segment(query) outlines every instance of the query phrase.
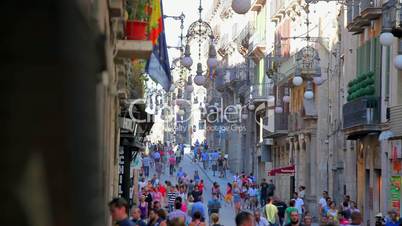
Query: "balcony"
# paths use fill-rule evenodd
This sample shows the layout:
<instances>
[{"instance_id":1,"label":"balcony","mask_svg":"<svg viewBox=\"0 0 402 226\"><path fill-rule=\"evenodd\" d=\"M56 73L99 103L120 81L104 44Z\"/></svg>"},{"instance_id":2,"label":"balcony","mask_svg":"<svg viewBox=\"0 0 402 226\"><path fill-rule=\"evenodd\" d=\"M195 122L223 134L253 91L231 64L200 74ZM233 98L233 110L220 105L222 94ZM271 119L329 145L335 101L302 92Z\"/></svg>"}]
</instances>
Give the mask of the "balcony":
<instances>
[{"instance_id":1,"label":"balcony","mask_svg":"<svg viewBox=\"0 0 402 226\"><path fill-rule=\"evenodd\" d=\"M242 29L241 30L238 35L236 35L234 40L237 45L238 49L238 50L243 56L247 55L249 46L249 41L252 33L253 34L255 31L255 22L253 21L249 21L247 25Z\"/></svg>"},{"instance_id":2,"label":"balcony","mask_svg":"<svg viewBox=\"0 0 402 226\"><path fill-rule=\"evenodd\" d=\"M343 105L343 129L348 138L352 140L357 139L362 136L375 132L380 132L382 129L380 122L380 99L377 97L361 97Z\"/></svg>"},{"instance_id":3,"label":"balcony","mask_svg":"<svg viewBox=\"0 0 402 226\"><path fill-rule=\"evenodd\" d=\"M397 105L399 106L394 106L390 108L390 121L391 129L395 137L401 137L402 135L402 105Z\"/></svg>"},{"instance_id":4,"label":"balcony","mask_svg":"<svg viewBox=\"0 0 402 226\"><path fill-rule=\"evenodd\" d=\"M255 56L254 60L261 59L265 57L266 45L266 41L264 35L259 32L257 32L253 34L254 35L250 38L249 47L249 53L251 53Z\"/></svg>"},{"instance_id":5,"label":"balcony","mask_svg":"<svg viewBox=\"0 0 402 226\"><path fill-rule=\"evenodd\" d=\"M275 22L276 21L280 21L285 15L285 1L283 0L273 0L271 1L270 10L271 20Z\"/></svg>"},{"instance_id":6,"label":"balcony","mask_svg":"<svg viewBox=\"0 0 402 226\"><path fill-rule=\"evenodd\" d=\"M123 6L123 0L110 0L108 1L110 17L119 17L123 16L123 11L124 13Z\"/></svg>"},{"instance_id":7,"label":"balcony","mask_svg":"<svg viewBox=\"0 0 402 226\"><path fill-rule=\"evenodd\" d=\"M266 2L266 0L254 0L251 5L251 9L249 10L254 11L256 11L257 12L261 10L265 4Z\"/></svg>"},{"instance_id":8,"label":"balcony","mask_svg":"<svg viewBox=\"0 0 402 226\"><path fill-rule=\"evenodd\" d=\"M371 21L369 20L374 19L379 17L378 12L378 4L379 6L378 0L376 0L372 5L370 0L353 0L349 3L351 4L347 6L347 29L351 32L359 33L363 31L364 27L369 26ZM381 9L380 7L380 11L381 13Z\"/></svg>"},{"instance_id":9,"label":"balcony","mask_svg":"<svg viewBox=\"0 0 402 226\"><path fill-rule=\"evenodd\" d=\"M255 84L250 86L250 100L254 103L258 103L267 102L269 98L270 94L270 89L268 84L266 83L263 83L259 84Z\"/></svg>"},{"instance_id":10,"label":"balcony","mask_svg":"<svg viewBox=\"0 0 402 226\"><path fill-rule=\"evenodd\" d=\"M153 48L152 42L148 40L117 40L116 47L116 57L136 59L149 59Z\"/></svg>"},{"instance_id":11,"label":"balcony","mask_svg":"<svg viewBox=\"0 0 402 226\"><path fill-rule=\"evenodd\" d=\"M378 0L361 0L360 5L360 14L362 18L363 19L367 19L371 20L376 19L380 17L382 13L382 9L381 2Z\"/></svg>"},{"instance_id":12,"label":"balcony","mask_svg":"<svg viewBox=\"0 0 402 226\"><path fill-rule=\"evenodd\" d=\"M288 134L288 126L289 114L288 112L284 112L282 113L274 113L274 118L273 123L274 121L274 127L273 125L274 131L272 132L268 132L264 133L264 138L269 137L267 138L272 138Z\"/></svg>"}]
</instances>

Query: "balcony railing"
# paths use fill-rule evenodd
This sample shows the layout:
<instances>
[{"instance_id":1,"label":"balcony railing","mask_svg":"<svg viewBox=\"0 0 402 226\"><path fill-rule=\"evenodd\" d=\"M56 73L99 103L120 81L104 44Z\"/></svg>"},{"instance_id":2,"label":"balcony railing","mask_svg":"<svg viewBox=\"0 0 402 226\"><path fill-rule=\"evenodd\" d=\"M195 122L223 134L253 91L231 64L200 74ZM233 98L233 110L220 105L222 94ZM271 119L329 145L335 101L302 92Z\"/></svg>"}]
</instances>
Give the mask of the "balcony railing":
<instances>
[{"instance_id":1,"label":"balcony railing","mask_svg":"<svg viewBox=\"0 0 402 226\"><path fill-rule=\"evenodd\" d=\"M281 131L286 132L288 129L288 118L289 114L286 112L282 112L284 113L276 113L274 114L275 120L275 127L274 125L275 131L276 133Z\"/></svg>"},{"instance_id":2,"label":"balcony railing","mask_svg":"<svg viewBox=\"0 0 402 226\"><path fill-rule=\"evenodd\" d=\"M350 32L359 32L363 31L364 27L368 26L370 25L370 21L379 18L383 14L382 9L382 2L379 0L351 0L347 8L347 27Z\"/></svg>"},{"instance_id":3,"label":"balcony railing","mask_svg":"<svg viewBox=\"0 0 402 226\"><path fill-rule=\"evenodd\" d=\"M254 102L264 102L268 100L270 96L270 92L271 88L270 88L268 83L263 83L259 84L254 84L250 86L250 99Z\"/></svg>"},{"instance_id":4,"label":"balcony railing","mask_svg":"<svg viewBox=\"0 0 402 226\"><path fill-rule=\"evenodd\" d=\"M397 105L399 106L394 106L390 108L390 119L391 129L395 137L396 136L402 136L402 105Z\"/></svg>"},{"instance_id":5,"label":"balcony railing","mask_svg":"<svg viewBox=\"0 0 402 226\"><path fill-rule=\"evenodd\" d=\"M360 14L363 19L369 19L371 20L376 19L380 17L382 13L382 8L381 1L379 0L361 0L360 3Z\"/></svg>"},{"instance_id":6,"label":"balcony railing","mask_svg":"<svg viewBox=\"0 0 402 226\"><path fill-rule=\"evenodd\" d=\"M378 97L362 97L347 103L343 105L343 129L350 129L355 127L364 126L368 126L375 125L380 123L380 103ZM369 127L367 130L371 130Z\"/></svg>"}]
</instances>

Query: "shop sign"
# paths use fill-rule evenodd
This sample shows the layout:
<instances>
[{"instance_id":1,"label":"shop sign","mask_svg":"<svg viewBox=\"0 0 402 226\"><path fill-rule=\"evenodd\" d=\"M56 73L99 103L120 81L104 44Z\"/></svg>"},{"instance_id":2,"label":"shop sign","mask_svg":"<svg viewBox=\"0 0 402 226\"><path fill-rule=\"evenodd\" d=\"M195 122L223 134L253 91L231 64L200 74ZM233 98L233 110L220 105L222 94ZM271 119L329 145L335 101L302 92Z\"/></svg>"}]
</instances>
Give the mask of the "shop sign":
<instances>
[{"instance_id":1,"label":"shop sign","mask_svg":"<svg viewBox=\"0 0 402 226\"><path fill-rule=\"evenodd\" d=\"M391 208L396 209L399 213L400 211L400 198L401 180L401 176L392 176L390 180L390 198Z\"/></svg>"}]
</instances>

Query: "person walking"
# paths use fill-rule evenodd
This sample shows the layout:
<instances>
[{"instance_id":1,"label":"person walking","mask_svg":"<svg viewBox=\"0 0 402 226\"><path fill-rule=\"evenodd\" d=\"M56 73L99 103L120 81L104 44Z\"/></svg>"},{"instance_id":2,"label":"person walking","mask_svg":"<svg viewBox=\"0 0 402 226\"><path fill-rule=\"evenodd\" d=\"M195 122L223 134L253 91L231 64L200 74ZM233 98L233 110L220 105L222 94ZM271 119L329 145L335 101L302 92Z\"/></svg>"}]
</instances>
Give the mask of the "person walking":
<instances>
[{"instance_id":1,"label":"person walking","mask_svg":"<svg viewBox=\"0 0 402 226\"><path fill-rule=\"evenodd\" d=\"M239 187L238 186L237 182L234 182L233 185L233 201L236 215L237 214L240 212L241 208L241 191Z\"/></svg>"},{"instance_id":2,"label":"person walking","mask_svg":"<svg viewBox=\"0 0 402 226\"><path fill-rule=\"evenodd\" d=\"M290 218L291 213L295 211L297 212L298 211L296 207L295 209L295 200L293 199L291 199L289 203L289 208L288 206L285 210L284 223L286 224L290 223L291 219Z\"/></svg>"},{"instance_id":3,"label":"person walking","mask_svg":"<svg viewBox=\"0 0 402 226\"><path fill-rule=\"evenodd\" d=\"M178 194L175 189L175 186L170 186L167 195L168 208L169 212L173 211L174 207L174 205L175 201L178 196Z\"/></svg>"},{"instance_id":4,"label":"person walking","mask_svg":"<svg viewBox=\"0 0 402 226\"><path fill-rule=\"evenodd\" d=\"M207 225L203 222L201 213L200 212L196 212L193 214L192 221L189 225L190 226L205 226Z\"/></svg>"},{"instance_id":5,"label":"person walking","mask_svg":"<svg viewBox=\"0 0 402 226\"><path fill-rule=\"evenodd\" d=\"M286 223L285 226L302 226L301 222L300 224L300 220L299 213L296 211L292 211L290 214L290 221L287 225Z\"/></svg>"},{"instance_id":6,"label":"person walking","mask_svg":"<svg viewBox=\"0 0 402 226\"><path fill-rule=\"evenodd\" d=\"M264 211L266 218L270 224L270 225L274 226L278 226L280 221L279 220L278 211L277 207L273 204L273 200L270 196L268 199L267 197L267 203L265 206L263 211Z\"/></svg>"},{"instance_id":7,"label":"person walking","mask_svg":"<svg viewBox=\"0 0 402 226\"><path fill-rule=\"evenodd\" d=\"M130 220L129 219L127 212L129 208L128 202L123 198L115 198L108 203L110 204L108 204L112 219L118 226L135 226L133 222Z\"/></svg>"},{"instance_id":8,"label":"person walking","mask_svg":"<svg viewBox=\"0 0 402 226\"><path fill-rule=\"evenodd\" d=\"M252 226L254 225L254 221L253 216L251 213L244 211L237 213L235 219L236 226Z\"/></svg>"},{"instance_id":9,"label":"person walking","mask_svg":"<svg viewBox=\"0 0 402 226\"><path fill-rule=\"evenodd\" d=\"M261 183L260 186L260 199L261 207L264 207L266 203L266 201L268 197L268 183L267 183L265 178L263 178Z\"/></svg>"},{"instance_id":10,"label":"person walking","mask_svg":"<svg viewBox=\"0 0 402 226\"><path fill-rule=\"evenodd\" d=\"M219 214L215 213L214 213L212 214L211 215L211 226L224 226L219 223Z\"/></svg>"},{"instance_id":11,"label":"person walking","mask_svg":"<svg viewBox=\"0 0 402 226\"><path fill-rule=\"evenodd\" d=\"M147 177L149 176L149 173L151 161L150 157L148 155L144 155L143 160L142 158L143 164L144 176Z\"/></svg>"},{"instance_id":12,"label":"person walking","mask_svg":"<svg viewBox=\"0 0 402 226\"><path fill-rule=\"evenodd\" d=\"M259 211L257 210L255 210L254 213L255 226L269 226L269 224L267 220L267 218L266 220L263 216L262 218L261 215Z\"/></svg>"},{"instance_id":13,"label":"person walking","mask_svg":"<svg viewBox=\"0 0 402 226\"><path fill-rule=\"evenodd\" d=\"M170 155L169 158L169 172L170 176L173 176L174 170L175 172L176 159L174 155Z\"/></svg>"},{"instance_id":14,"label":"person walking","mask_svg":"<svg viewBox=\"0 0 402 226\"><path fill-rule=\"evenodd\" d=\"M304 203L303 199L300 198L297 192L294 192L295 205L295 209L296 207L300 216L299 220L300 219L302 219L304 210Z\"/></svg>"},{"instance_id":15,"label":"person walking","mask_svg":"<svg viewBox=\"0 0 402 226\"><path fill-rule=\"evenodd\" d=\"M182 222L186 222L186 220L187 214L185 212L181 210L182 206L182 204L180 200L176 199L175 204L174 202L174 207L175 209L169 213L167 218L168 218L169 221L173 221L174 219L179 218Z\"/></svg>"},{"instance_id":16,"label":"person walking","mask_svg":"<svg viewBox=\"0 0 402 226\"><path fill-rule=\"evenodd\" d=\"M132 219L131 220L134 224L136 226L146 226L146 224L141 218L141 212L140 208L136 208L132 209L131 215Z\"/></svg>"},{"instance_id":17,"label":"person walking","mask_svg":"<svg viewBox=\"0 0 402 226\"><path fill-rule=\"evenodd\" d=\"M273 180L270 180L268 184L267 191L267 197L273 197L274 195L275 190L276 188L273 182Z\"/></svg>"},{"instance_id":18,"label":"person walking","mask_svg":"<svg viewBox=\"0 0 402 226\"><path fill-rule=\"evenodd\" d=\"M221 204L216 195L213 195L212 199L208 201L207 208L208 206L208 214L210 217L212 213L216 213L219 214L219 211L221 207Z\"/></svg>"},{"instance_id":19,"label":"person walking","mask_svg":"<svg viewBox=\"0 0 402 226\"><path fill-rule=\"evenodd\" d=\"M232 187L231 183L227 183L226 193L224 199L225 201L225 205L228 204L231 206L233 206L233 194Z\"/></svg>"},{"instance_id":20,"label":"person walking","mask_svg":"<svg viewBox=\"0 0 402 226\"><path fill-rule=\"evenodd\" d=\"M329 203L329 208L330 208L327 213L327 217L328 217L330 223L338 224L339 223L338 216L338 209L337 211L336 206L335 201L334 203L333 201Z\"/></svg>"}]
</instances>

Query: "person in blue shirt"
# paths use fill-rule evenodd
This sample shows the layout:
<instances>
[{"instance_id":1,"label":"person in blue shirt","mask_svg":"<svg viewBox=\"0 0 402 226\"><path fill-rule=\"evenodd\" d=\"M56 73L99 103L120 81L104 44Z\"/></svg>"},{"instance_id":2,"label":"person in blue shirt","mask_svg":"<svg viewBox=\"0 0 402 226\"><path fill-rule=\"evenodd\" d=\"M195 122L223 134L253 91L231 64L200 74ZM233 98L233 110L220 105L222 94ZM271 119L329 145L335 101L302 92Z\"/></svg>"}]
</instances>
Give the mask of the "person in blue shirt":
<instances>
[{"instance_id":1,"label":"person in blue shirt","mask_svg":"<svg viewBox=\"0 0 402 226\"><path fill-rule=\"evenodd\" d=\"M181 182L183 178L185 173L184 172L181 166L178 171L176 177L177 175L177 181L180 182Z\"/></svg>"},{"instance_id":2,"label":"person in blue shirt","mask_svg":"<svg viewBox=\"0 0 402 226\"><path fill-rule=\"evenodd\" d=\"M129 219L127 212L129 207L128 204L128 202L123 198L114 198L114 199L110 201L108 205L113 221L115 221L117 225L122 226L135 226L133 222Z\"/></svg>"},{"instance_id":3,"label":"person in blue shirt","mask_svg":"<svg viewBox=\"0 0 402 226\"><path fill-rule=\"evenodd\" d=\"M397 226L401 225L398 223L400 223L398 218L398 214L396 210L393 210L389 211L389 213L390 217L385 224L385 226Z\"/></svg>"},{"instance_id":4,"label":"person in blue shirt","mask_svg":"<svg viewBox=\"0 0 402 226\"><path fill-rule=\"evenodd\" d=\"M202 154L201 159L202 157L203 167L205 169L207 169L208 165L208 161L209 157L207 151L203 151Z\"/></svg>"},{"instance_id":5,"label":"person in blue shirt","mask_svg":"<svg viewBox=\"0 0 402 226\"><path fill-rule=\"evenodd\" d=\"M206 219L205 216L205 211L203 203L200 201L196 202L192 205L191 213L191 217L195 216L194 215L194 213L198 212L200 213L203 220Z\"/></svg>"}]
</instances>

